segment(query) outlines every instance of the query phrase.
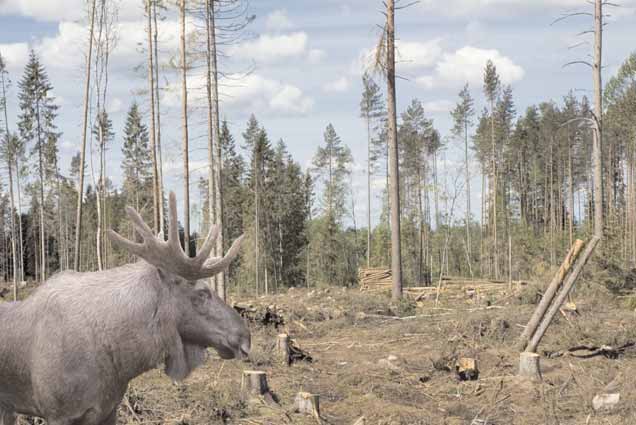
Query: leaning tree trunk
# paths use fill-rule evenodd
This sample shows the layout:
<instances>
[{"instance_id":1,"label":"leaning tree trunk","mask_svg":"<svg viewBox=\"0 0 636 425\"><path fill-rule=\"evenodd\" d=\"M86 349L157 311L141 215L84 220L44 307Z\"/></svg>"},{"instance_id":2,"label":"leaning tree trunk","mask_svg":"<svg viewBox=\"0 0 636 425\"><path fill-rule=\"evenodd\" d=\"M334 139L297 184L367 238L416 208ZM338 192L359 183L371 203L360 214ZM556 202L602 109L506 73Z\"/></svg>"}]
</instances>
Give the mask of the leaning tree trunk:
<instances>
[{"instance_id":1,"label":"leaning tree trunk","mask_svg":"<svg viewBox=\"0 0 636 425\"><path fill-rule=\"evenodd\" d=\"M180 0L179 13L180 11L180 24L181 28L180 35L180 48L182 79L182 94L183 146L184 185L184 249L187 256L190 256L190 226L189 193L189 151L188 128L188 118L187 81L186 46L186 0Z\"/></svg>"},{"instance_id":2,"label":"leaning tree trunk","mask_svg":"<svg viewBox=\"0 0 636 425\"><path fill-rule=\"evenodd\" d=\"M387 0L387 7L387 86L389 152L391 215L391 242L392 294L393 300L398 300L402 298L402 270L401 247L400 214L399 164L398 157L397 123L396 106L395 65L395 0Z\"/></svg>"},{"instance_id":3,"label":"leaning tree trunk","mask_svg":"<svg viewBox=\"0 0 636 425\"><path fill-rule=\"evenodd\" d=\"M91 13L91 18L89 30L89 36L88 55L86 65L86 77L84 95L83 121L79 173L78 199L77 202L76 226L75 241L74 264L75 271L79 271L80 265L80 251L82 224L83 186L84 188L84 175L86 147L86 141L88 121L89 95L90 89L90 80L93 43L94 25L96 10L96 0L92 0Z\"/></svg>"}]
</instances>

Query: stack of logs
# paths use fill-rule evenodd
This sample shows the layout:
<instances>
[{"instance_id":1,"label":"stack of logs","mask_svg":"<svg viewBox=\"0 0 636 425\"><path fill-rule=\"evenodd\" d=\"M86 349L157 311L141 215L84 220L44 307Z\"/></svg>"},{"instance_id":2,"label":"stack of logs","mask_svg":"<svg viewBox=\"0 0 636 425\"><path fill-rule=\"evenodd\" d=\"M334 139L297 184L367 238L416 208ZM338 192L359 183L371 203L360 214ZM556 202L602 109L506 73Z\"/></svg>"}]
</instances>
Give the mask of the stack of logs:
<instances>
[{"instance_id":1,"label":"stack of logs","mask_svg":"<svg viewBox=\"0 0 636 425\"><path fill-rule=\"evenodd\" d=\"M360 268L358 274L358 278L361 291L370 291L372 292L377 291L390 290L392 282L392 275L390 269L380 268Z\"/></svg>"},{"instance_id":2,"label":"stack of logs","mask_svg":"<svg viewBox=\"0 0 636 425\"><path fill-rule=\"evenodd\" d=\"M411 296L419 300L425 298L430 294L437 294L438 290L440 294L448 298L461 297L466 297L470 298L500 292L508 288L510 282L502 280L476 279L472 279L463 277L443 276L440 285L428 286L407 287L403 288L405 295ZM391 270L382 268L361 268L358 273L360 291L375 293L390 292L392 283L391 276ZM526 282L520 281L513 281L512 284L516 286L526 284Z\"/></svg>"}]
</instances>

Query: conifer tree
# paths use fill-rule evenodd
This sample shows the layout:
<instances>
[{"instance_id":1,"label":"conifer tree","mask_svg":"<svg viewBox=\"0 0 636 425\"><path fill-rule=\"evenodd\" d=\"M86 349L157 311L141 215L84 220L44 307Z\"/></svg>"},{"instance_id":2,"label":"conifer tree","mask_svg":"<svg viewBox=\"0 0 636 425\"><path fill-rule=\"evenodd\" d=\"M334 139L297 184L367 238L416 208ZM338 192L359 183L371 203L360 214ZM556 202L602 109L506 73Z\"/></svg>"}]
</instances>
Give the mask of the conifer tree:
<instances>
[{"instance_id":1,"label":"conifer tree","mask_svg":"<svg viewBox=\"0 0 636 425\"><path fill-rule=\"evenodd\" d=\"M43 282L46 278L47 264L44 210L45 178L47 174L47 162L45 156L46 145L54 145L59 136L54 121L57 115L58 107L54 104L54 100L50 93L52 87L45 71L34 51L32 49L23 76L19 83L19 104L20 112L18 124L20 135L23 141L32 144L31 154L34 159L34 170L38 181L37 188L38 196L39 220L40 240L39 277Z\"/></svg>"}]
</instances>

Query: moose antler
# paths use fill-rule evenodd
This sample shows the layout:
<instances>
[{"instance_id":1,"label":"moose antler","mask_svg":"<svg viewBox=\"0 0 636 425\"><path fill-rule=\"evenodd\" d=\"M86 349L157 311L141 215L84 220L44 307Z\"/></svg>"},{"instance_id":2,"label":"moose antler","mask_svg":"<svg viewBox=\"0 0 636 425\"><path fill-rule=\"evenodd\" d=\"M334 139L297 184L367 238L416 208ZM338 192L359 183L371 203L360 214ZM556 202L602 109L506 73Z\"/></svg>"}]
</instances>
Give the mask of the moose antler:
<instances>
[{"instance_id":1,"label":"moose antler","mask_svg":"<svg viewBox=\"0 0 636 425\"><path fill-rule=\"evenodd\" d=\"M175 274L189 280L196 280L211 277L227 269L238 253L243 236L236 239L224 257L209 257L219 232L219 226L211 226L209 233L198 254L192 258L185 255L180 243L177 217L176 198L174 192L170 192L169 199L169 213L168 242L164 241L162 237L158 238L144 221L137 211L131 207L126 207L126 212L132 223L135 230L143 239L142 243L133 242L121 236L113 230L109 230L109 237L113 243L157 267Z\"/></svg>"}]
</instances>

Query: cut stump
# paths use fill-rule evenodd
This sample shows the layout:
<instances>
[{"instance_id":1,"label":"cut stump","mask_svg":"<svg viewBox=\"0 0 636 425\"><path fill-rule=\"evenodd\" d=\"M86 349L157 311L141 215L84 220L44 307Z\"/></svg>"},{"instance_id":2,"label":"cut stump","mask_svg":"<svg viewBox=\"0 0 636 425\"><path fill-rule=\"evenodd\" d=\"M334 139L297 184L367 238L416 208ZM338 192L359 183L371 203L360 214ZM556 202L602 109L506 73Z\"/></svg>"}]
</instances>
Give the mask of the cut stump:
<instances>
[{"instance_id":1,"label":"cut stump","mask_svg":"<svg viewBox=\"0 0 636 425\"><path fill-rule=\"evenodd\" d=\"M542 378L540 370L540 355L532 352L520 352L519 372L519 376L520 376L540 381Z\"/></svg>"},{"instance_id":2,"label":"cut stump","mask_svg":"<svg viewBox=\"0 0 636 425\"><path fill-rule=\"evenodd\" d=\"M290 338L288 334L278 334L276 342L276 354L280 361L287 365L291 364Z\"/></svg>"},{"instance_id":3,"label":"cut stump","mask_svg":"<svg viewBox=\"0 0 636 425\"><path fill-rule=\"evenodd\" d=\"M455 365L455 370L458 377L461 381L477 380L479 376L479 372L477 366L477 361L472 358L459 358Z\"/></svg>"},{"instance_id":4,"label":"cut stump","mask_svg":"<svg viewBox=\"0 0 636 425\"><path fill-rule=\"evenodd\" d=\"M242 375L241 390L242 395L247 401L252 402L256 401L257 402L264 401L269 404L278 404L267 383L267 375L265 371L245 370Z\"/></svg>"},{"instance_id":5,"label":"cut stump","mask_svg":"<svg viewBox=\"0 0 636 425\"><path fill-rule=\"evenodd\" d=\"M307 414L313 416L318 419L320 418L320 414L319 395L313 394L306 392L300 392L295 396L294 407L294 411L300 413Z\"/></svg>"}]
</instances>

